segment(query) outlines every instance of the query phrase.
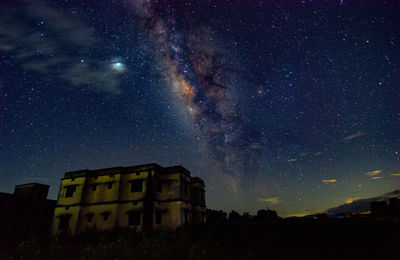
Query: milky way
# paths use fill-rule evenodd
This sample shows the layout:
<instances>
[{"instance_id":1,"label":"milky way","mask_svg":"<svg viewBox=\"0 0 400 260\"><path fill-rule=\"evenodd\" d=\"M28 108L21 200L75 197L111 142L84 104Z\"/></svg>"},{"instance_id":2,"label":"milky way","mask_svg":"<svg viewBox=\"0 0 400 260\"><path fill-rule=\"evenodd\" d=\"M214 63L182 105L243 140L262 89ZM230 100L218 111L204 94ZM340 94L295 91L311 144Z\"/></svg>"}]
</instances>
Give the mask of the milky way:
<instances>
[{"instance_id":1,"label":"milky way","mask_svg":"<svg viewBox=\"0 0 400 260\"><path fill-rule=\"evenodd\" d=\"M155 54L164 71L168 87L179 95L182 103L194 122L201 130L207 141L208 145L216 159L222 162L221 170L235 176L243 174L240 167L245 164L244 152L247 148L247 144L241 142L244 138L242 130L243 126L232 95L233 88L231 85L229 72L226 65L225 57L209 39L211 36L205 28L198 28L189 18L186 23L193 23L193 29L188 32L182 32L170 10L166 10L164 15L157 15L155 9L151 1L131 1L137 17L141 19L143 28L147 31L155 49Z\"/></svg>"}]
</instances>

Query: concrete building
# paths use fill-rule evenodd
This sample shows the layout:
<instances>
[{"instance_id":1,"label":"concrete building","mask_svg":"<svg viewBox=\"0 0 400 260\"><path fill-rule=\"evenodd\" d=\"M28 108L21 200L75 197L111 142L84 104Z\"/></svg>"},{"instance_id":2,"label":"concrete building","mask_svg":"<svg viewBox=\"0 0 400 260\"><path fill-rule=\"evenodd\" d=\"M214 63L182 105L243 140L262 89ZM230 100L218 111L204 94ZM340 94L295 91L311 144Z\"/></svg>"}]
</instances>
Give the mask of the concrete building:
<instances>
[{"instance_id":1,"label":"concrete building","mask_svg":"<svg viewBox=\"0 0 400 260\"><path fill-rule=\"evenodd\" d=\"M84 170L65 173L61 184L53 221L52 234L66 232L73 234L90 229L104 230L120 227L134 228L138 231L143 231L164 226L173 229L184 223L201 223L205 221L206 213L204 182L199 178L190 176L190 172L181 166L165 167L153 163L145 165L126 167L119 167L95 170Z\"/></svg>"},{"instance_id":2,"label":"concrete building","mask_svg":"<svg viewBox=\"0 0 400 260\"><path fill-rule=\"evenodd\" d=\"M48 235L51 227L56 201L47 199L49 186L47 185L36 183L30 183L28 184L16 185L13 194L5 193L0 193L0 236L8 237L9 236L29 236L30 234L41 235Z\"/></svg>"}]
</instances>

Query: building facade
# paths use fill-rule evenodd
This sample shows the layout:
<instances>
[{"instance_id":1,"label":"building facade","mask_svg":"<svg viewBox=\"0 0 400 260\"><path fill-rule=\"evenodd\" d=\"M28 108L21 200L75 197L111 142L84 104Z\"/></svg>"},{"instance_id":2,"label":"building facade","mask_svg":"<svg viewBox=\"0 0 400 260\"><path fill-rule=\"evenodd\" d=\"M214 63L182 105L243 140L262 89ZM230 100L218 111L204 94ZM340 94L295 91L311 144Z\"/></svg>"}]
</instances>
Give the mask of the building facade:
<instances>
[{"instance_id":1,"label":"building facade","mask_svg":"<svg viewBox=\"0 0 400 260\"><path fill-rule=\"evenodd\" d=\"M56 201L47 199L48 192L50 186L48 185L36 183L27 183L29 184L16 185L13 194L5 193L0 193L0 237L19 236L28 236L32 234L39 235L48 235L51 227Z\"/></svg>"},{"instance_id":2,"label":"building facade","mask_svg":"<svg viewBox=\"0 0 400 260\"><path fill-rule=\"evenodd\" d=\"M197 177L191 177L189 171L182 166L164 167L157 164L146 164L137 166L67 172L62 180L54 215L52 230L52 234L64 232L75 234L90 229L104 230L122 227L134 228L138 231L145 231L164 226L173 229L184 223L204 223L206 216L204 181Z\"/></svg>"}]
</instances>

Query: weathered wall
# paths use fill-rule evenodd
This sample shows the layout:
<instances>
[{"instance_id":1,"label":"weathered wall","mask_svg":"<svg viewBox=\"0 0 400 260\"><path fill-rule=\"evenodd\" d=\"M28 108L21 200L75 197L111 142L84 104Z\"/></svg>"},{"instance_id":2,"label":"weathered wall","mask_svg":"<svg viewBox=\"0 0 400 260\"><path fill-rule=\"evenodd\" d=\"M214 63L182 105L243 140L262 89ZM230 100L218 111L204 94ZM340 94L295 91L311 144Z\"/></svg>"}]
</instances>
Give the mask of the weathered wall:
<instances>
[{"instance_id":1,"label":"weathered wall","mask_svg":"<svg viewBox=\"0 0 400 260\"><path fill-rule=\"evenodd\" d=\"M148 171L142 171L140 172L135 172L127 174L123 174L121 177L121 182L120 186L119 197L121 201L134 200L138 200L143 199L144 196L146 192L147 180L148 175ZM142 192L131 192L131 182L135 180L143 180L142 187Z\"/></svg>"},{"instance_id":2,"label":"weathered wall","mask_svg":"<svg viewBox=\"0 0 400 260\"><path fill-rule=\"evenodd\" d=\"M64 179L62 180L60 189L58 197L57 205L55 209L53 222L52 229L52 234L57 234L60 221L60 216L65 215L71 215L69 222L68 232L72 234L76 232L77 225L79 219L80 205L82 201L82 195L83 195L86 177L76 177L78 178ZM72 185L76 185L75 191L72 197L66 197L67 187Z\"/></svg>"},{"instance_id":3,"label":"weathered wall","mask_svg":"<svg viewBox=\"0 0 400 260\"><path fill-rule=\"evenodd\" d=\"M65 215L70 215L69 224L67 232L71 234L75 234L78 224L80 208L80 206L68 206L64 207L56 207L55 209L53 222L52 229L52 234L55 234L59 232L60 216Z\"/></svg>"},{"instance_id":4,"label":"weathered wall","mask_svg":"<svg viewBox=\"0 0 400 260\"><path fill-rule=\"evenodd\" d=\"M118 200L119 189L120 183L120 174L114 174L110 175L107 175L91 177L87 177L83 203L95 203L115 201ZM94 185L96 185L96 190L92 190ZM111 183L111 189L108 187L109 183Z\"/></svg>"},{"instance_id":5,"label":"weathered wall","mask_svg":"<svg viewBox=\"0 0 400 260\"><path fill-rule=\"evenodd\" d=\"M59 207L56 207L53 228L53 234L57 233L59 224L59 215L71 214L68 231L72 234L89 229L95 228L99 230L110 229L117 227L125 227L134 228L139 231L143 230L144 216L148 216L152 221L154 229L164 226L174 229L185 222L190 223L193 219L200 223L204 218L205 207L201 205L194 207L202 200L200 191L204 191L204 184L198 183L193 183L190 176L180 171L178 166L176 172L170 167L166 173L160 171L160 165L155 168L143 167L130 167L124 169L132 172L123 171L124 168L120 167L98 170L99 174L89 174L85 178L77 175L91 173L87 170L76 172L68 173L69 178L62 179L58 203ZM129 215L130 211L137 211L141 213L140 225L129 225ZM70 185L76 185L74 196L65 198L66 188ZM136 180L142 180L142 191L132 191L132 183ZM146 193L148 188L149 174L152 174L151 187L151 193ZM156 224L156 212L161 212L161 224ZM108 219L104 220L104 213L108 212ZM93 220L89 221L88 215L92 215ZM158 184L162 185L161 193ZM193 199L198 203L192 204Z\"/></svg>"},{"instance_id":6,"label":"weathered wall","mask_svg":"<svg viewBox=\"0 0 400 260\"><path fill-rule=\"evenodd\" d=\"M117 211L118 211L117 216L117 224L116 222L117 227L125 227L134 228L139 231L143 230L142 229L143 219L143 202L139 201L140 202L131 202L119 203ZM135 225L129 226L128 219L128 212L135 210L141 211L141 218L140 225Z\"/></svg>"},{"instance_id":7,"label":"weathered wall","mask_svg":"<svg viewBox=\"0 0 400 260\"><path fill-rule=\"evenodd\" d=\"M184 174L179 173L175 173L173 174L161 175L159 177L162 183L162 192L157 192L157 198L161 200L166 200L177 199L181 197L181 190L180 186L181 182L181 176Z\"/></svg>"},{"instance_id":8,"label":"weathered wall","mask_svg":"<svg viewBox=\"0 0 400 260\"><path fill-rule=\"evenodd\" d=\"M185 203L183 203L180 201L175 201L171 202L162 202L155 205L155 211L159 210L163 212L161 225L155 225L156 229L158 227L165 226L174 229L176 228L183 223L182 218L182 214L183 208Z\"/></svg>"},{"instance_id":9,"label":"weathered wall","mask_svg":"<svg viewBox=\"0 0 400 260\"><path fill-rule=\"evenodd\" d=\"M65 205L80 204L82 199L82 195L84 191L84 186L86 179L86 177L76 177L78 178L70 179L63 179L62 181L60 190L58 198L57 205ZM76 190L73 196L74 197L65 197L67 189L68 188L66 187L72 185L76 185Z\"/></svg>"},{"instance_id":10,"label":"weathered wall","mask_svg":"<svg viewBox=\"0 0 400 260\"><path fill-rule=\"evenodd\" d=\"M111 229L116 227L116 222L118 218L117 213L117 206L116 202L111 204L107 204L91 205L84 206L81 208L79 226L78 231L83 231L88 229L92 229L94 228L98 230L102 230ZM88 214L93 214L92 220L89 224L88 219ZM104 213L108 213L108 219L104 221L103 217Z\"/></svg>"}]
</instances>

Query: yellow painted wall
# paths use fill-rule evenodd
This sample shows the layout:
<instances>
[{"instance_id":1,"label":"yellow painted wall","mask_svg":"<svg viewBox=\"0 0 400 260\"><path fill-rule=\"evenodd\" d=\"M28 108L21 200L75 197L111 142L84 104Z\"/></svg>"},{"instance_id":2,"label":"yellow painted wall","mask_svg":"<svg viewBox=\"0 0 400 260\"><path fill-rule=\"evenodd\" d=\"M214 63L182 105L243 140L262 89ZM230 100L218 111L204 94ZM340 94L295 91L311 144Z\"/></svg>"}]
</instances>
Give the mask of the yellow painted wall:
<instances>
[{"instance_id":1,"label":"yellow painted wall","mask_svg":"<svg viewBox=\"0 0 400 260\"><path fill-rule=\"evenodd\" d=\"M92 205L83 206L81 209L81 215L80 213L81 218L79 222L79 226L78 231L83 231L89 229L95 228L98 230L104 230L111 229L116 227L117 215L117 208L118 204L114 203L110 204ZM93 213L93 218L91 223L88 223L88 219L86 215L89 213ZM108 218L105 222L102 213L109 212Z\"/></svg>"},{"instance_id":2,"label":"yellow painted wall","mask_svg":"<svg viewBox=\"0 0 400 260\"><path fill-rule=\"evenodd\" d=\"M143 199L146 193L147 180L149 172L153 175L153 186L155 198L153 219L154 227L156 228L164 226L174 229L185 222L185 211L187 211L187 221L190 223L192 219L197 219L202 217L202 211L205 217L205 207L199 206L192 206L191 202L191 189L204 189L203 185L195 183L191 184L191 178L179 172L159 175L152 170L143 169L142 171L122 174L118 173L109 175L78 177L62 180L57 206L58 205L63 207L56 207L52 231L52 235L58 233L59 216L65 214L71 214L69 225L69 232L72 234L89 229L95 228L99 230L111 229L117 227L128 227L129 211L136 210L141 211L141 224L137 226L130 226L138 231L142 231L143 219L143 201L138 201ZM142 192L131 192L131 182L138 179L142 179ZM69 185L77 185L74 196L70 198L65 198L65 187ZM161 225L155 225L155 219L157 210L162 212L162 218ZM157 192L157 183L160 177L162 181L162 192ZM108 220L104 221L102 213L109 212ZM88 222L87 213L93 214L91 223ZM185 195L185 188L180 186L185 182L187 183L187 192ZM97 185L96 191L91 190L93 183ZM108 189L108 183L112 183L112 188ZM80 204L80 206L71 206L74 204ZM157 200L172 200L172 201L159 201ZM84 201L82 201L82 195L84 195ZM70 205L68 209L64 206ZM185 201L174 201L173 200L183 200Z\"/></svg>"},{"instance_id":3,"label":"yellow painted wall","mask_svg":"<svg viewBox=\"0 0 400 260\"><path fill-rule=\"evenodd\" d=\"M185 179L189 184L190 182L190 177L188 177L181 173L172 173L174 174L169 174L160 176L162 183L162 193L157 193L157 198L163 200L175 199L182 198L182 197L186 200L190 200L190 186L188 183L188 188L187 186L188 191L186 195L185 194L183 186L181 189L181 184Z\"/></svg>"},{"instance_id":4,"label":"yellow painted wall","mask_svg":"<svg viewBox=\"0 0 400 260\"><path fill-rule=\"evenodd\" d=\"M79 217L80 206L78 205L72 206L72 205L81 203L82 195L84 188L86 177L79 177L71 179L63 179L61 185L58 199L57 204L58 207L55 208L55 210L52 228L52 234L58 233L58 229L60 220L60 216L67 214L71 215L69 222L69 226L68 233L73 234L75 233ZM66 187L70 185L76 185L76 189L74 195L71 197L65 197L66 193Z\"/></svg>"},{"instance_id":5,"label":"yellow painted wall","mask_svg":"<svg viewBox=\"0 0 400 260\"><path fill-rule=\"evenodd\" d=\"M174 229L183 224L184 224L184 210L185 208L189 208L190 204L191 203L187 203L179 201L175 201L171 202L166 202L156 203L155 206L155 211L159 210L163 212L162 217L162 224L160 225L154 225L156 228L161 226L165 226ZM190 212L188 215L188 221L190 221Z\"/></svg>"},{"instance_id":6,"label":"yellow painted wall","mask_svg":"<svg viewBox=\"0 0 400 260\"><path fill-rule=\"evenodd\" d=\"M143 223L143 202L137 202L135 206L133 202L125 202L127 203L123 203L119 204L118 208L118 212L117 227L125 227L136 228L137 231L141 231ZM137 226L128 226L128 212L133 210L137 210L142 211L141 216L141 225Z\"/></svg>"},{"instance_id":7,"label":"yellow painted wall","mask_svg":"<svg viewBox=\"0 0 400 260\"><path fill-rule=\"evenodd\" d=\"M59 232L58 228L59 226L60 220L59 216L67 214L71 215L69 222L69 226L68 233L73 234L77 233L76 232L80 209L80 206L69 206L67 207L56 207L53 221L52 230L51 234L55 234Z\"/></svg>"},{"instance_id":8,"label":"yellow painted wall","mask_svg":"<svg viewBox=\"0 0 400 260\"><path fill-rule=\"evenodd\" d=\"M120 183L120 174L112 174L114 175L109 175L97 176L97 178L93 177L89 177L86 182L87 187L85 193L84 199L84 203L94 203L114 201L118 200L119 187ZM96 191L91 190L93 185L96 185ZM108 188L108 183L112 183L111 189Z\"/></svg>"},{"instance_id":9,"label":"yellow painted wall","mask_svg":"<svg viewBox=\"0 0 400 260\"><path fill-rule=\"evenodd\" d=\"M120 190L119 197L120 195L120 200L138 200L143 198L146 192L146 185L147 181L148 173L147 171L143 171L138 173L123 174L121 177ZM136 180L139 179L143 180L142 187L142 192L131 192L131 181Z\"/></svg>"},{"instance_id":10,"label":"yellow painted wall","mask_svg":"<svg viewBox=\"0 0 400 260\"><path fill-rule=\"evenodd\" d=\"M68 205L77 204L81 203L82 193L83 193L86 177L76 177L78 178L70 179L63 179L61 184L61 188L58 199L57 205ZM75 193L73 197L65 197L66 193L66 186L70 186L68 185L77 185Z\"/></svg>"}]
</instances>

